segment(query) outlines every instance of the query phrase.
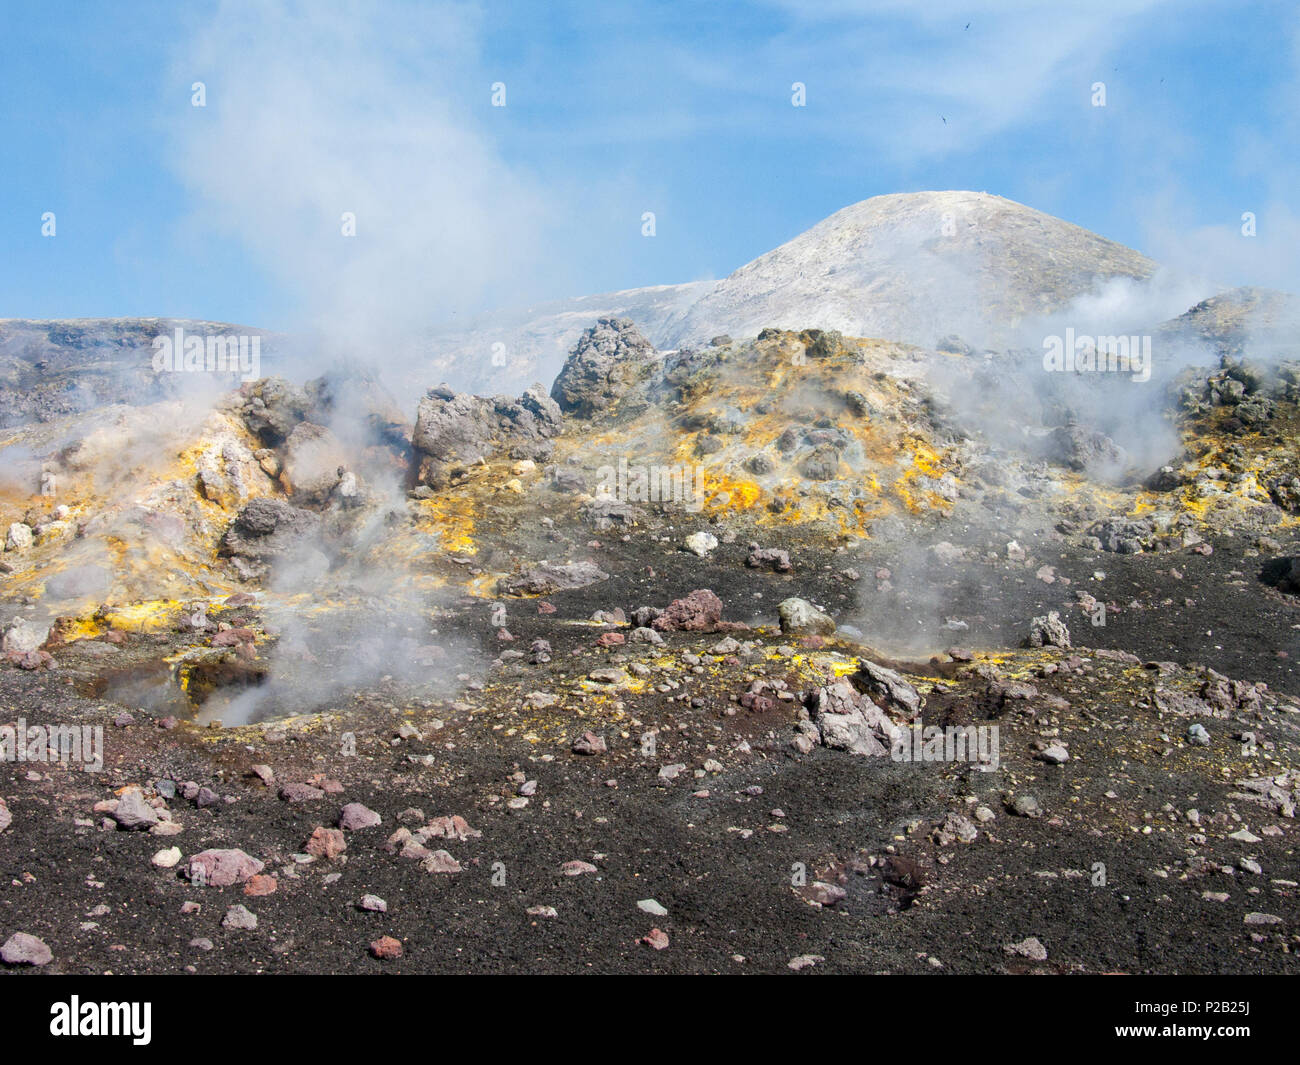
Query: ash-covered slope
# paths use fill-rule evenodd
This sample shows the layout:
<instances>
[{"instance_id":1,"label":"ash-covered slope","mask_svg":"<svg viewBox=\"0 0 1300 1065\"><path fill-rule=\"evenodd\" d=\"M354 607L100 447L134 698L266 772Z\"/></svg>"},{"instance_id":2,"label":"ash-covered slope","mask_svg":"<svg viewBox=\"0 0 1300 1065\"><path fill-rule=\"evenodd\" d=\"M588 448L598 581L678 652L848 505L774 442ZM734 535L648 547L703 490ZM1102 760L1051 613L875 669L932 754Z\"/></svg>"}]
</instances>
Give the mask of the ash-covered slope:
<instances>
[{"instance_id":1,"label":"ash-covered slope","mask_svg":"<svg viewBox=\"0 0 1300 1065\"><path fill-rule=\"evenodd\" d=\"M1112 277L1149 278L1157 265L1139 253L1065 221L988 193L945 191L879 196L847 207L787 243L744 266L716 286L688 311L669 339L676 344L700 342L721 327L737 337L751 336L764 327L791 324L928 345L953 332L978 345L997 346L1010 340L1009 327L1025 316L1051 313Z\"/></svg>"},{"instance_id":2,"label":"ash-covered slope","mask_svg":"<svg viewBox=\"0 0 1300 1065\"><path fill-rule=\"evenodd\" d=\"M154 369L155 337L175 338L178 328L183 337L258 338L258 364L245 379L272 371L274 338L260 330L226 323L169 318L52 319L48 320L0 319L0 428L56 419L115 404L143 405L189 394L238 387L240 371L216 373L160 373Z\"/></svg>"},{"instance_id":3,"label":"ash-covered slope","mask_svg":"<svg viewBox=\"0 0 1300 1065\"><path fill-rule=\"evenodd\" d=\"M1290 293L1255 287L1240 287L1205 299L1174 319L1160 325L1158 331L1162 339L1198 343L1214 353L1235 358L1246 357L1254 361L1271 363L1300 354L1297 336L1300 332L1300 300Z\"/></svg>"},{"instance_id":4,"label":"ash-covered slope","mask_svg":"<svg viewBox=\"0 0 1300 1065\"><path fill-rule=\"evenodd\" d=\"M1148 279L1158 265L1135 251L1072 224L1000 197L965 190L882 195L846 207L792 240L745 265L721 281L632 290L549 305L527 315L495 316L467 330L433 336L434 362L449 380L462 387L499 389L554 378L575 338L596 317L628 317L660 350L702 345L721 333L740 339L755 337L763 328L823 329L929 346L954 332L977 346L1000 347L1015 340L1014 323L1026 317L1048 315L1114 278ZM489 357L494 349L505 358L494 368Z\"/></svg>"}]
</instances>

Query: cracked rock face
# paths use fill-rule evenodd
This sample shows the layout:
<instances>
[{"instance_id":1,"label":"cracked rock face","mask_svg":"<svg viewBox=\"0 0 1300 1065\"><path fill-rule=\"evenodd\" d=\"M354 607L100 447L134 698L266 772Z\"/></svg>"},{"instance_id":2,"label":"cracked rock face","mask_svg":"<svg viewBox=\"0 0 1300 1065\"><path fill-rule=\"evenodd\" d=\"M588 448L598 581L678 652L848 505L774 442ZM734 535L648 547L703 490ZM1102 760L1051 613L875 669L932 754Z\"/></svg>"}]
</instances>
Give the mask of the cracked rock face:
<instances>
[{"instance_id":1,"label":"cracked rock face","mask_svg":"<svg viewBox=\"0 0 1300 1065\"><path fill-rule=\"evenodd\" d=\"M417 454L417 478L420 483L436 489L448 487L457 469L471 466L499 453L514 459L546 460L552 455L554 438L561 428L560 407L536 384L516 399L501 396L485 397L456 392L444 386L431 390L419 404L412 445Z\"/></svg>"},{"instance_id":2,"label":"cracked rock face","mask_svg":"<svg viewBox=\"0 0 1300 1065\"><path fill-rule=\"evenodd\" d=\"M564 413L588 418L614 405L635 384L647 375L656 358L655 350L629 318L602 318L581 336L552 387L551 395Z\"/></svg>"},{"instance_id":3,"label":"cracked rock face","mask_svg":"<svg viewBox=\"0 0 1300 1065\"><path fill-rule=\"evenodd\" d=\"M858 686L878 705L908 718L914 718L921 710L921 697L914 687L898 673L862 658L859 664L859 670L854 679Z\"/></svg>"},{"instance_id":4,"label":"cracked rock face","mask_svg":"<svg viewBox=\"0 0 1300 1065\"><path fill-rule=\"evenodd\" d=\"M880 706L864 696L847 680L812 691L809 697L809 710L813 721L820 731L822 743L828 747L863 756L884 756L889 754L890 744L904 732Z\"/></svg>"}]
</instances>

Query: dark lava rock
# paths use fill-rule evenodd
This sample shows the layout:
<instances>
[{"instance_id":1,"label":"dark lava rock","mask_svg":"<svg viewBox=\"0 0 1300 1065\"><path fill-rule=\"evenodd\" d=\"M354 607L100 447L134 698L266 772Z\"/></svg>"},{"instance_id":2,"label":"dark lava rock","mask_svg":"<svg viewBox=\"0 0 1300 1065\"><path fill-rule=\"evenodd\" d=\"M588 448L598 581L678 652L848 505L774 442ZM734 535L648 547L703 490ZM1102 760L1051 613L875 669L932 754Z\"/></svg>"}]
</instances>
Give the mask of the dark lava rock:
<instances>
[{"instance_id":1,"label":"dark lava rock","mask_svg":"<svg viewBox=\"0 0 1300 1065\"><path fill-rule=\"evenodd\" d=\"M834 479L838 472L840 459L838 450L833 444L824 443L819 445L799 465L800 472L810 480L823 481Z\"/></svg>"},{"instance_id":2,"label":"dark lava rock","mask_svg":"<svg viewBox=\"0 0 1300 1065\"><path fill-rule=\"evenodd\" d=\"M269 562L293 552L302 551L305 541L319 531L320 516L276 498L260 497L249 502L233 521L224 536L220 548L220 554L233 560L243 575L250 577L264 575Z\"/></svg>"},{"instance_id":3,"label":"dark lava rock","mask_svg":"<svg viewBox=\"0 0 1300 1065\"><path fill-rule=\"evenodd\" d=\"M307 391L279 377L270 377L247 383L240 389L241 403L237 411L250 431L269 446L277 446L287 440L295 427L307 418L314 404Z\"/></svg>"},{"instance_id":4,"label":"dark lava rock","mask_svg":"<svg viewBox=\"0 0 1300 1065\"><path fill-rule=\"evenodd\" d=\"M784 550L772 548L760 548L756 543L750 545L749 554L746 561L746 565L751 568L770 568L776 572L786 573L791 571L793 567L788 552Z\"/></svg>"},{"instance_id":5,"label":"dark lava rock","mask_svg":"<svg viewBox=\"0 0 1300 1065\"><path fill-rule=\"evenodd\" d=\"M1120 517L1111 517L1093 524L1087 532L1100 541L1103 550L1124 554L1140 554L1151 543L1155 530L1150 521Z\"/></svg>"},{"instance_id":6,"label":"dark lava rock","mask_svg":"<svg viewBox=\"0 0 1300 1065\"><path fill-rule=\"evenodd\" d=\"M1264 582L1277 588L1281 591L1294 594L1300 594L1300 556L1285 556L1269 560L1262 568L1261 577Z\"/></svg>"},{"instance_id":7,"label":"dark lava rock","mask_svg":"<svg viewBox=\"0 0 1300 1065\"><path fill-rule=\"evenodd\" d=\"M1128 462L1128 455L1111 438L1102 433L1073 422L1066 426L1057 428L1048 439L1048 460L1101 480L1111 480L1121 474Z\"/></svg>"}]
</instances>

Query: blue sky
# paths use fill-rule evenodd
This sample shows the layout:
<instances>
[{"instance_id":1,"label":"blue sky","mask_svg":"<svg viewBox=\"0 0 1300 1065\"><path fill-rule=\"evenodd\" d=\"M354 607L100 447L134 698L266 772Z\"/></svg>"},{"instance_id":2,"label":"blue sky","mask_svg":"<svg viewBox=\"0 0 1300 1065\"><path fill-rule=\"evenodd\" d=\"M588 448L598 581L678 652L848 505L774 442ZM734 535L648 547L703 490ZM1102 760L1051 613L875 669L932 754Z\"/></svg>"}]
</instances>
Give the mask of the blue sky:
<instances>
[{"instance_id":1,"label":"blue sky","mask_svg":"<svg viewBox=\"0 0 1300 1065\"><path fill-rule=\"evenodd\" d=\"M985 189L1070 220L1177 265L1210 259L1225 281L1285 284L1294 276L1300 224L1291 208L1300 175L1300 16L1294 3L1022 3L876 2L448 4L440 3L4 3L0 36L0 245L0 317L178 315L288 329L336 311L364 321L379 308L417 322L572 295L722 276L844 206L879 193L944 188ZM1243 211L1256 212L1260 238L1244 242L1238 232ZM340 235L341 212L357 214L357 237ZM1107 106L1091 106L1092 82L1106 82ZM790 106L794 81L807 85L807 107ZM506 107L491 107L491 84L506 83ZM207 107L190 106L194 81L205 82ZM57 235L42 237L41 214L55 211ZM656 213L656 236L641 236L642 212Z\"/></svg>"}]
</instances>

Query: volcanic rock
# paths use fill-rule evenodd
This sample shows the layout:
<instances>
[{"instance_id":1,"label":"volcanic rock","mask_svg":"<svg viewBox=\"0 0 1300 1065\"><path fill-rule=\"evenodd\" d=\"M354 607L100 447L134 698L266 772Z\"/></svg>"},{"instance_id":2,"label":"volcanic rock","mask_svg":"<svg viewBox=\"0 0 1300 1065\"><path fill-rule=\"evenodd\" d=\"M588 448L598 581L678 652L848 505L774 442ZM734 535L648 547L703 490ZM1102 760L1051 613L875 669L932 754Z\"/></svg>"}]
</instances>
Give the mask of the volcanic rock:
<instances>
[{"instance_id":1,"label":"volcanic rock","mask_svg":"<svg viewBox=\"0 0 1300 1065\"><path fill-rule=\"evenodd\" d=\"M1032 618L1029 635L1026 640L1026 645L1033 648L1054 647L1065 649L1071 648L1071 639L1068 629L1056 611L1051 611L1045 616Z\"/></svg>"},{"instance_id":2,"label":"volcanic rock","mask_svg":"<svg viewBox=\"0 0 1300 1065\"><path fill-rule=\"evenodd\" d=\"M565 414L588 418L613 406L637 382L647 376L656 359L655 349L641 334L629 318L601 318L583 333L569 355L551 390L551 396Z\"/></svg>"},{"instance_id":3,"label":"volcanic rock","mask_svg":"<svg viewBox=\"0 0 1300 1065\"><path fill-rule=\"evenodd\" d=\"M418 481L438 490L447 487L455 470L479 463L500 452L511 458L543 461L549 458L553 449L552 439L561 429L560 407L543 392L540 385L535 385L513 400L503 396L484 397L455 392L444 386L431 390L419 404L411 446L419 454Z\"/></svg>"},{"instance_id":4,"label":"volcanic rock","mask_svg":"<svg viewBox=\"0 0 1300 1065\"><path fill-rule=\"evenodd\" d=\"M837 629L834 619L815 608L812 604L801 598L791 597L781 602L778 609L780 618L780 628L783 633L811 635L833 635Z\"/></svg>"},{"instance_id":5,"label":"volcanic rock","mask_svg":"<svg viewBox=\"0 0 1300 1065\"><path fill-rule=\"evenodd\" d=\"M608 579L609 575L592 562L576 562L566 563L545 562L525 568L521 572L500 579L497 583L497 594L512 596L548 595L556 592L577 589Z\"/></svg>"},{"instance_id":6,"label":"volcanic rock","mask_svg":"<svg viewBox=\"0 0 1300 1065\"><path fill-rule=\"evenodd\" d=\"M10 965L20 965L43 966L53 960L53 954L50 948L40 939L27 933L19 932L10 936L0 948L0 959Z\"/></svg>"},{"instance_id":7,"label":"volcanic rock","mask_svg":"<svg viewBox=\"0 0 1300 1065\"><path fill-rule=\"evenodd\" d=\"M264 863L237 849L210 849L191 856L187 864L187 874L192 882L201 886L224 887L243 882L263 870Z\"/></svg>"},{"instance_id":8,"label":"volcanic rock","mask_svg":"<svg viewBox=\"0 0 1300 1065\"><path fill-rule=\"evenodd\" d=\"M863 695L848 681L840 681L811 692L806 701L813 721L820 731L822 743L826 746L859 755L872 756L887 755L893 742L903 735L903 730L891 720L885 711Z\"/></svg>"},{"instance_id":9,"label":"volcanic rock","mask_svg":"<svg viewBox=\"0 0 1300 1065\"><path fill-rule=\"evenodd\" d=\"M717 595L709 589L697 589L680 599L675 600L649 623L655 631L684 631L707 632L715 630L721 618L723 604Z\"/></svg>"}]
</instances>

